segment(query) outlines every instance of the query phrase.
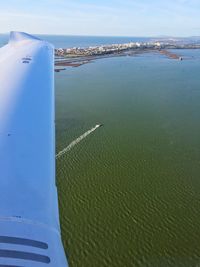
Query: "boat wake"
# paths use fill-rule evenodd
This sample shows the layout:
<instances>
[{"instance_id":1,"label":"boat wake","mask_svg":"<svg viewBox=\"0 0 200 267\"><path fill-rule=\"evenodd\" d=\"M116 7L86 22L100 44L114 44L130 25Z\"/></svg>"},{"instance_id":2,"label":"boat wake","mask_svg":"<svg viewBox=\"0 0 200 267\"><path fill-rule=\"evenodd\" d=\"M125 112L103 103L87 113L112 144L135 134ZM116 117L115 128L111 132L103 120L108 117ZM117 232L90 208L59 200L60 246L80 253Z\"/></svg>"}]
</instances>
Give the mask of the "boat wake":
<instances>
[{"instance_id":1,"label":"boat wake","mask_svg":"<svg viewBox=\"0 0 200 267\"><path fill-rule=\"evenodd\" d=\"M73 141L66 147L62 150L56 154L56 159L60 158L63 155L68 152L76 145L84 139L93 132L97 129L102 126L101 124L97 124L97 125L86 132Z\"/></svg>"}]
</instances>

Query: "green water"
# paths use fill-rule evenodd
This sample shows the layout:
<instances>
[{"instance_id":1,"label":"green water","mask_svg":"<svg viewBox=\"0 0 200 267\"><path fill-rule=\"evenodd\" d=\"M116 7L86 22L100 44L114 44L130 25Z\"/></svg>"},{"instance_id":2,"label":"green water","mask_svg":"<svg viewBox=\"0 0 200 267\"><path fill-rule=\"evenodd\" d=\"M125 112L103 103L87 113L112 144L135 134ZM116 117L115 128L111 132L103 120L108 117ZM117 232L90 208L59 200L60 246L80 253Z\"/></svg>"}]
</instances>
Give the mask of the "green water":
<instances>
[{"instance_id":1,"label":"green water","mask_svg":"<svg viewBox=\"0 0 200 267\"><path fill-rule=\"evenodd\" d=\"M77 68L68 68L64 71L56 74L56 125L57 153L79 136L99 123L105 124L91 134L63 156L57 160L57 183L59 192L60 212L63 241L68 257L70 267L147 267L181 267L195 267L200 266L200 125L199 121L200 111L200 51L181 51L187 60L182 61L170 60L157 55L145 55L137 57L126 57L100 60Z\"/></svg>"}]
</instances>

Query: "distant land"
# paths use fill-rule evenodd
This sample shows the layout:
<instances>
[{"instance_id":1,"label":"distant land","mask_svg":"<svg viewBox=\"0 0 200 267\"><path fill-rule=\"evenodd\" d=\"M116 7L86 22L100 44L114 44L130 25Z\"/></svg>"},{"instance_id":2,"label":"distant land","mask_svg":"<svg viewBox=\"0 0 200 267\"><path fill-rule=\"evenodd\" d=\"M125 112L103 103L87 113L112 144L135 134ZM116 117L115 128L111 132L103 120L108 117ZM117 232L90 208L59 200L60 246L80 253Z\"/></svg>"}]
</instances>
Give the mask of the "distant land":
<instances>
[{"instance_id":1,"label":"distant land","mask_svg":"<svg viewBox=\"0 0 200 267\"><path fill-rule=\"evenodd\" d=\"M126 56L132 56L144 53L150 52L159 53L171 59L183 60L183 57L168 50L175 49L200 49L200 37L180 38L169 37L165 38L164 37L160 38L152 38L147 41L143 42L132 42L117 44L99 45L95 46L83 47L61 48L55 49L55 53L56 57L55 66L63 67L64 66L78 67L82 65L86 64L94 60L107 57ZM58 69L58 68L54 71L58 72L65 69L63 68Z\"/></svg>"}]
</instances>

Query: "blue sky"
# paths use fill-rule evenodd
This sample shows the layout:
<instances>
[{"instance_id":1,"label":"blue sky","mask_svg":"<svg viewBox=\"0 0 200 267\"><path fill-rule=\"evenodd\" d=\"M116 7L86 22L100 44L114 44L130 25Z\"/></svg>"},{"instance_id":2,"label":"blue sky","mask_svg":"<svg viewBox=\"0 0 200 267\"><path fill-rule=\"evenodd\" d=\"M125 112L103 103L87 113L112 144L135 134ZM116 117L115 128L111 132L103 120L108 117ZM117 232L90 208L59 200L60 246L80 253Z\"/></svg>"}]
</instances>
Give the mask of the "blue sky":
<instances>
[{"instance_id":1,"label":"blue sky","mask_svg":"<svg viewBox=\"0 0 200 267\"><path fill-rule=\"evenodd\" d=\"M11 0L1 0L0 7L0 32L3 33L13 30L25 31L30 33L49 34L80 35L139 36L156 36L160 35L183 36L192 36L196 35L200 36L200 0L100 0Z\"/></svg>"}]
</instances>

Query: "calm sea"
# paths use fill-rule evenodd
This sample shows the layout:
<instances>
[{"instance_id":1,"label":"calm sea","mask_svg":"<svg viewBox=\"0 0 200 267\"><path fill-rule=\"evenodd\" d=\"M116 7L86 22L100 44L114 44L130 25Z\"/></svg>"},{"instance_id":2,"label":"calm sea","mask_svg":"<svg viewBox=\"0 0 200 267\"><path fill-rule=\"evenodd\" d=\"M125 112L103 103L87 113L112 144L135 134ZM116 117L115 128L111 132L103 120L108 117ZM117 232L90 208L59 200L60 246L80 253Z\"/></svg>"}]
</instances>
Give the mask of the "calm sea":
<instances>
[{"instance_id":1,"label":"calm sea","mask_svg":"<svg viewBox=\"0 0 200 267\"><path fill-rule=\"evenodd\" d=\"M78 68L66 68L66 70L56 74L56 131L57 151L61 150L82 134L99 123L104 124L57 160L57 182L59 193L60 212L63 241L71 267L195 267L200 266L200 125L199 121L200 107L200 81L199 77L200 63L200 50L181 50L177 52L186 59L182 61L171 60L159 55L151 54L142 55L135 57L123 57L103 59L82 66ZM56 46L84 46L108 42L108 39L79 37L49 37ZM114 43L116 39L110 38L108 43Z\"/></svg>"},{"instance_id":2,"label":"calm sea","mask_svg":"<svg viewBox=\"0 0 200 267\"><path fill-rule=\"evenodd\" d=\"M150 38L142 37L144 38L138 37L105 37L77 36L65 36L45 35L35 35L38 37L52 43L55 47L56 48L81 47L85 47L98 45L107 44L121 43L134 42L141 41L141 42L150 40ZM8 42L9 36L8 34L0 34L0 47Z\"/></svg>"}]
</instances>

